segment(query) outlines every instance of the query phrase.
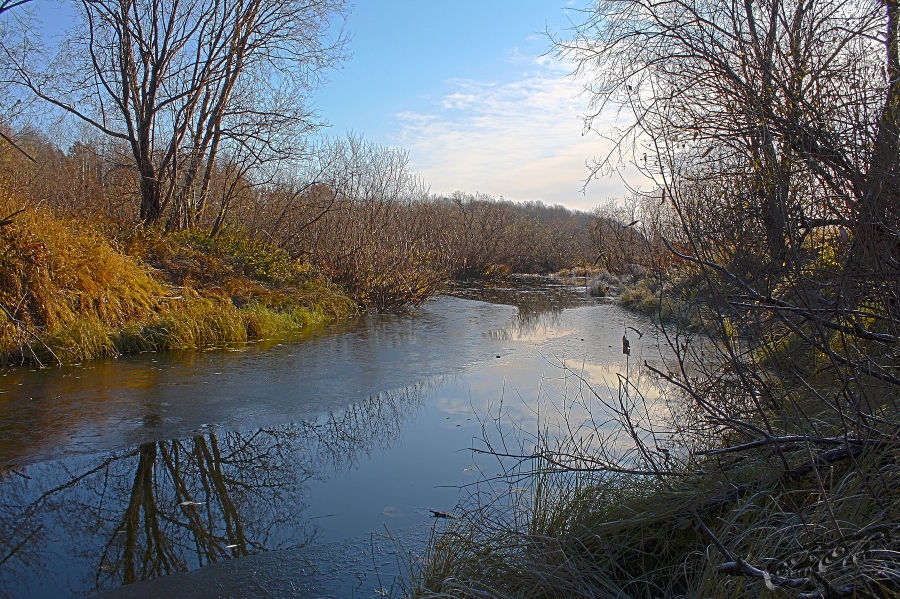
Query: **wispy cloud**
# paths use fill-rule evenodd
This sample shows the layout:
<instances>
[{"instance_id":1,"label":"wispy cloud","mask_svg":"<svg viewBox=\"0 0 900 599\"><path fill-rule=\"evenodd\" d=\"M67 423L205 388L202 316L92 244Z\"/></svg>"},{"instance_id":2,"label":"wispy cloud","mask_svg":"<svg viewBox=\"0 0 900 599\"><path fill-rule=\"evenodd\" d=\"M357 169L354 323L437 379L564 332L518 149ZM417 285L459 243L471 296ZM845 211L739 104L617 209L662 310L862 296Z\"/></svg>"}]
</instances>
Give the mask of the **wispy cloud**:
<instances>
[{"instance_id":1,"label":"wispy cloud","mask_svg":"<svg viewBox=\"0 0 900 599\"><path fill-rule=\"evenodd\" d=\"M452 89L429 112L403 112L397 115L400 121L398 144L410 149L413 167L422 173L435 192L478 191L515 200L538 200L589 209L612 197L622 197L627 191L618 177L592 182L584 196L579 192L588 173L585 162L608 152L609 144L592 132L584 135L581 117L585 108L585 99L579 96L580 85L571 79L560 65L546 58L526 59L514 51L510 62L521 64L520 76L511 82L500 83L468 80L448 81ZM606 124L613 126L612 118Z\"/></svg>"}]
</instances>

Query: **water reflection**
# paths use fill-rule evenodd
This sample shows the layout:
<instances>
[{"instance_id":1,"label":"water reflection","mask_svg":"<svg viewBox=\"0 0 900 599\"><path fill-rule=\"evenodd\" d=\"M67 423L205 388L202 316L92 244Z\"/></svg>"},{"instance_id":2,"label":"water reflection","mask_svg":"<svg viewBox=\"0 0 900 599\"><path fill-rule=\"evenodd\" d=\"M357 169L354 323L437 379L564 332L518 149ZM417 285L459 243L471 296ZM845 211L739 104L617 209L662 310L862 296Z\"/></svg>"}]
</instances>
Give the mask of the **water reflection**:
<instances>
[{"instance_id":1,"label":"water reflection","mask_svg":"<svg viewBox=\"0 0 900 599\"><path fill-rule=\"evenodd\" d=\"M508 305L517 307L517 313L511 325L490 331L487 336L500 341L523 341L540 342L574 333L575 328L562 329L560 316L564 310L583 306L596 305L598 300L590 296L583 287L544 277L520 277L507 282L489 283L479 282L463 282L454 284L448 292L452 296L498 304Z\"/></svg>"},{"instance_id":2,"label":"water reflection","mask_svg":"<svg viewBox=\"0 0 900 599\"><path fill-rule=\"evenodd\" d=\"M564 309L593 304L597 301L585 292L585 288L543 277L522 277L506 282L459 282L452 285L448 291L449 295L462 298L514 306L518 308L522 318L526 319L548 313L559 313Z\"/></svg>"},{"instance_id":3,"label":"water reflection","mask_svg":"<svg viewBox=\"0 0 900 599\"><path fill-rule=\"evenodd\" d=\"M333 473L353 467L374 453L386 449L400 437L402 427L421 410L423 393L432 385L422 384L396 391L382 393L315 420L245 432L207 432L189 438L146 443L127 450L41 463L22 469L12 467L0 472L0 595L23 596L84 595L260 551L308 545L317 538L316 514L307 514L308 481L325 479Z\"/></svg>"},{"instance_id":4,"label":"water reflection","mask_svg":"<svg viewBox=\"0 0 900 599\"><path fill-rule=\"evenodd\" d=\"M391 526L406 526L430 516L429 509L451 511L459 496L453 486L496 475L504 469L475 469L466 451L484 437L494 443L527 441L532 431L604 433L615 425L602 399L618 398L619 373L630 370L620 346L625 323L648 332L650 324L613 304L586 298L581 289L548 281L523 281L485 287L458 287L453 294L494 304L443 296L427 303L411 315L368 315L297 344L249 345L240 351L153 354L49 371L10 370L0 377L0 596L31 597L78 596L259 551L346 539ZM656 340L647 334L632 341L631 369L658 352ZM433 382L405 388L418 380ZM375 395L380 389L404 389Z\"/></svg>"},{"instance_id":5,"label":"water reflection","mask_svg":"<svg viewBox=\"0 0 900 599\"><path fill-rule=\"evenodd\" d=\"M189 437L209 422L231 430L248 430L307 419L313 415L340 408L373 394L465 370L497 353L482 333L505 325L515 309L443 296L420 307L416 314L365 315L330 327L299 343L253 344L227 350L152 353L33 372L27 369L0 370L0 467L14 463L23 466L33 462L124 448L155 440Z\"/></svg>"}]
</instances>

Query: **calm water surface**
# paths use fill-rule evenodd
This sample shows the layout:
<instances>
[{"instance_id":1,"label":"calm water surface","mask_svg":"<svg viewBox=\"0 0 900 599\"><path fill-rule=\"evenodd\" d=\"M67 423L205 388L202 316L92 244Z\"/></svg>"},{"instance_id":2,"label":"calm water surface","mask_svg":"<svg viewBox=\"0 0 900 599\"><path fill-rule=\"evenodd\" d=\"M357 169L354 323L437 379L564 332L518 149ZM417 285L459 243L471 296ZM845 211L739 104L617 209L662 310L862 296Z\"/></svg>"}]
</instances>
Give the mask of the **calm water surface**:
<instances>
[{"instance_id":1,"label":"calm water surface","mask_svg":"<svg viewBox=\"0 0 900 599\"><path fill-rule=\"evenodd\" d=\"M227 584L240 586L268 567L281 573L312 566L312 558L336 564L357 552L373 530L427 530L433 511L451 512L460 497L459 487L494 474L468 450L494 430L481 424L501 403L509 420L527 429L554 417L540 401L566 397L577 383L561 364L586 377L595 388L616 387L616 373L626 370L620 343L625 325L651 332L651 324L607 302L586 298L581 289L547 283L517 283L499 287L461 287L408 313L362 316L291 339L212 351L137 355L107 362L45 370L15 369L0 372L0 597L83 597L150 579L163 580L122 588L116 596L195 595L190 585L211 586L201 575L241 579ZM632 331L633 361L656 358L652 333L639 340ZM310 596L288 579L282 592L260 591L260 596ZM358 596L368 596L374 586L359 576ZM198 574L162 577L204 567ZM218 563L240 557L226 570Z\"/></svg>"}]
</instances>

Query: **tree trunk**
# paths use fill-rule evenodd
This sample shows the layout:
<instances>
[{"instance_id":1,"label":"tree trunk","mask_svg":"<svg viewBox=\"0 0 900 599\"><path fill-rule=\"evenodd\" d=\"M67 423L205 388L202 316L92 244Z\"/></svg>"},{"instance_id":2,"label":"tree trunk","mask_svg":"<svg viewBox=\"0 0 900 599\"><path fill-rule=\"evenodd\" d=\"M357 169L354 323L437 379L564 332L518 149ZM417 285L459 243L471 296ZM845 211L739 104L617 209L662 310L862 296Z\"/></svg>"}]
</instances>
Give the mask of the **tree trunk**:
<instances>
[{"instance_id":1,"label":"tree trunk","mask_svg":"<svg viewBox=\"0 0 900 599\"><path fill-rule=\"evenodd\" d=\"M856 250L855 263L858 274L884 285L882 297L888 297L888 302L883 308L895 317L900 316L900 219L900 31L900 0L886 0L887 21L886 50L886 75L888 86L884 107L880 116L867 176L865 192L860 202L855 233Z\"/></svg>"},{"instance_id":2,"label":"tree trunk","mask_svg":"<svg viewBox=\"0 0 900 599\"><path fill-rule=\"evenodd\" d=\"M152 225L158 222L161 216L160 185L153 167L148 161L140 166L141 179L140 186L141 200L140 217L145 225Z\"/></svg>"}]
</instances>

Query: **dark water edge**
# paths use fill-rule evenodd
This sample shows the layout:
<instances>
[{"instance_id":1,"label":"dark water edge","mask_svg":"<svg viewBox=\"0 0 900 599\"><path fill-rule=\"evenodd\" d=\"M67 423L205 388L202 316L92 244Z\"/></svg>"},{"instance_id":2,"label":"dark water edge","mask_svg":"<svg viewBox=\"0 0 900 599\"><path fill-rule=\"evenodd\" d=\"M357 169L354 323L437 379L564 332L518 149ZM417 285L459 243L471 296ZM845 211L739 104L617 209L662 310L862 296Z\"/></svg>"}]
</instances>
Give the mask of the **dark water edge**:
<instances>
[{"instance_id":1,"label":"dark water edge","mask_svg":"<svg viewBox=\"0 0 900 599\"><path fill-rule=\"evenodd\" d=\"M430 510L451 511L459 498L459 487L491 474L466 451L484 432L483 419L502 397L512 418L527 423L538 395L554 388L564 396L571 381L561 375L560 364L576 368L601 387L623 366L620 339L624 325L650 326L613 305L586 298L582 290L544 280L489 286L462 286L408 314L368 315L321 330L300 341L282 340L217 351L136 356L115 361L56 370L3 372L0 392L0 597L81 597L123 586L115 596L147 596L148 588L174 597L191 596L213 576L237 577L252 586L257 568L292 572L312 586L301 563L310 555L330 555L343 574L320 588L368 592L357 584L368 575L338 547L357 546L374 532L428 529L434 522ZM425 537L408 534L406 550L421 553ZM263 596L309 596L304 594L273 587ZM388 554L378 551L372 565Z\"/></svg>"}]
</instances>

